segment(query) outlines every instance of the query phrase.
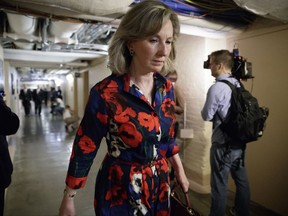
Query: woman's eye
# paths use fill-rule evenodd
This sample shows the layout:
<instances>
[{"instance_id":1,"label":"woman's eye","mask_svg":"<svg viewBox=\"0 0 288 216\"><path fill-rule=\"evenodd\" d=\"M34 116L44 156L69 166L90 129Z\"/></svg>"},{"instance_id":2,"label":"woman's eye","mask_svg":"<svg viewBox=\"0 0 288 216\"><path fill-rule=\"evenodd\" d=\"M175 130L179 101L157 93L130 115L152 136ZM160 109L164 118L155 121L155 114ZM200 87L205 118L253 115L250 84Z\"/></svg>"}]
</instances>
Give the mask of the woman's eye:
<instances>
[{"instance_id":1,"label":"woman's eye","mask_svg":"<svg viewBox=\"0 0 288 216\"><path fill-rule=\"evenodd\" d=\"M166 41L166 44L170 45L171 43L172 45L172 41Z\"/></svg>"},{"instance_id":2,"label":"woman's eye","mask_svg":"<svg viewBox=\"0 0 288 216\"><path fill-rule=\"evenodd\" d=\"M158 41L158 39L150 39L150 42L153 43L157 43Z\"/></svg>"}]
</instances>

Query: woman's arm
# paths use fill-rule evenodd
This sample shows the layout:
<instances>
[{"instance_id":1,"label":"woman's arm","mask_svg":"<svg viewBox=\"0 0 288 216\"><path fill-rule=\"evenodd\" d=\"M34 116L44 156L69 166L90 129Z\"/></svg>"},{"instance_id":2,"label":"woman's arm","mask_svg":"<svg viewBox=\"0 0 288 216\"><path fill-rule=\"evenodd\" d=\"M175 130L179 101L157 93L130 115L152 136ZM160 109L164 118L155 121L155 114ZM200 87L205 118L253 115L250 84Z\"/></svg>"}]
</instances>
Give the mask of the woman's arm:
<instances>
[{"instance_id":1,"label":"woman's arm","mask_svg":"<svg viewBox=\"0 0 288 216\"><path fill-rule=\"evenodd\" d=\"M186 176L181 160L178 153L169 158L168 159L172 166L174 170L176 178L178 183L181 187L184 192L188 192L189 186L189 182Z\"/></svg>"}]
</instances>

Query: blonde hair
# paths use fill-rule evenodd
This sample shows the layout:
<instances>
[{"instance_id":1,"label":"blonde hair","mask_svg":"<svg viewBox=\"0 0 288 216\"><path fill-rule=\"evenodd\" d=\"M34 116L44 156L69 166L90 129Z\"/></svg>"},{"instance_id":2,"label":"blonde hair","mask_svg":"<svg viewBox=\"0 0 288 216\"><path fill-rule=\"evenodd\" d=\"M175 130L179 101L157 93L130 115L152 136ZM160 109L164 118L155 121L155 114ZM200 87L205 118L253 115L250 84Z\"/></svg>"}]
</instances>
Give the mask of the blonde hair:
<instances>
[{"instance_id":1,"label":"blonde hair","mask_svg":"<svg viewBox=\"0 0 288 216\"><path fill-rule=\"evenodd\" d=\"M108 51L109 60L108 61L108 67L111 69L112 73L121 74L127 73L132 59L127 46L128 41L143 39L156 34L161 30L163 24L168 20L172 21L173 31L173 40L171 51L169 56L166 61L161 73L165 75L167 71L174 71L174 66L173 64L176 56L174 43L180 32L180 26L177 14L173 10L163 3L159 1L155 0L146 0L142 2L134 5L126 14L123 18L118 28L111 39L110 44Z\"/></svg>"}]
</instances>

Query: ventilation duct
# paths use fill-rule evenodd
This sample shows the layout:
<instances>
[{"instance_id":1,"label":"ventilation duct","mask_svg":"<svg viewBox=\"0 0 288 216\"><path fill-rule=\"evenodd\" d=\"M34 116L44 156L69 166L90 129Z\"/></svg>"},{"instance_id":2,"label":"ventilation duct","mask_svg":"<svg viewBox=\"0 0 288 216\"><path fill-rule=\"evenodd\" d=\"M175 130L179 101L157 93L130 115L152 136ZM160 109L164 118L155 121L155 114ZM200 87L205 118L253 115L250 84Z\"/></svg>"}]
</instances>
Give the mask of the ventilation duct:
<instances>
[{"instance_id":1,"label":"ventilation duct","mask_svg":"<svg viewBox=\"0 0 288 216\"><path fill-rule=\"evenodd\" d=\"M32 9L36 11L41 11L46 13L65 17L66 16L71 15L71 17L82 15L86 15L101 16L110 14L123 12L126 11L129 6L134 0L102 0L0 0L8 6L17 9Z\"/></svg>"},{"instance_id":2,"label":"ventilation duct","mask_svg":"<svg viewBox=\"0 0 288 216\"><path fill-rule=\"evenodd\" d=\"M7 13L8 20L11 30L15 32L16 34L21 35L29 35L34 34L37 27L37 19L34 17L21 15L17 14Z\"/></svg>"},{"instance_id":3,"label":"ventilation duct","mask_svg":"<svg viewBox=\"0 0 288 216\"><path fill-rule=\"evenodd\" d=\"M288 1L286 0L272 0L274 1L268 0L234 0L235 3L239 6L255 14L271 19L279 21L286 23L288 22Z\"/></svg>"},{"instance_id":4,"label":"ventilation duct","mask_svg":"<svg viewBox=\"0 0 288 216\"><path fill-rule=\"evenodd\" d=\"M53 36L60 38L70 38L74 32L78 31L78 29L84 24L82 23L69 22L59 21L52 21L49 26L49 33Z\"/></svg>"}]
</instances>

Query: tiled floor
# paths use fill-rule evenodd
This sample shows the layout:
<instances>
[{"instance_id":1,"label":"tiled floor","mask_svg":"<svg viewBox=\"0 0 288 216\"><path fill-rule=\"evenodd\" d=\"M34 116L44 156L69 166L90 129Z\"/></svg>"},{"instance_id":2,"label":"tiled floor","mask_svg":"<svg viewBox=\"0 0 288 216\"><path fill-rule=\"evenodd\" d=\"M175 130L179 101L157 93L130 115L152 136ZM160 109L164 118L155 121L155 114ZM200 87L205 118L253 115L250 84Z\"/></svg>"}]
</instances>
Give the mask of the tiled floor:
<instances>
[{"instance_id":1,"label":"tiled floor","mask_svg":"<svg viewBox=\"0 0 288 216\"><path fill-rule=\"evenodd\" d=\"M74 134L65 132L64 124L60 117L52 117L48 109L44 109L43 113L39 116L33 114L29 117L21 116L21 126L17 134L10 139L14 156L14 165L13 182L7 191L5 211L5 216L57 216L64 188L64 182ZM103 143L91 169L86 187L78 192L75 198L76 209L79 216L90 216L94 215L93 208L93 198L95 177L106 150L105 144ZM203 195L190 191L190 198L193 205L205 216L209 214L210 199L209 194ZM270 211L251 202L251 216L277 216ZM228 205L232 206L233 193L229 195Z\"/></svg>"}]
</instances>

